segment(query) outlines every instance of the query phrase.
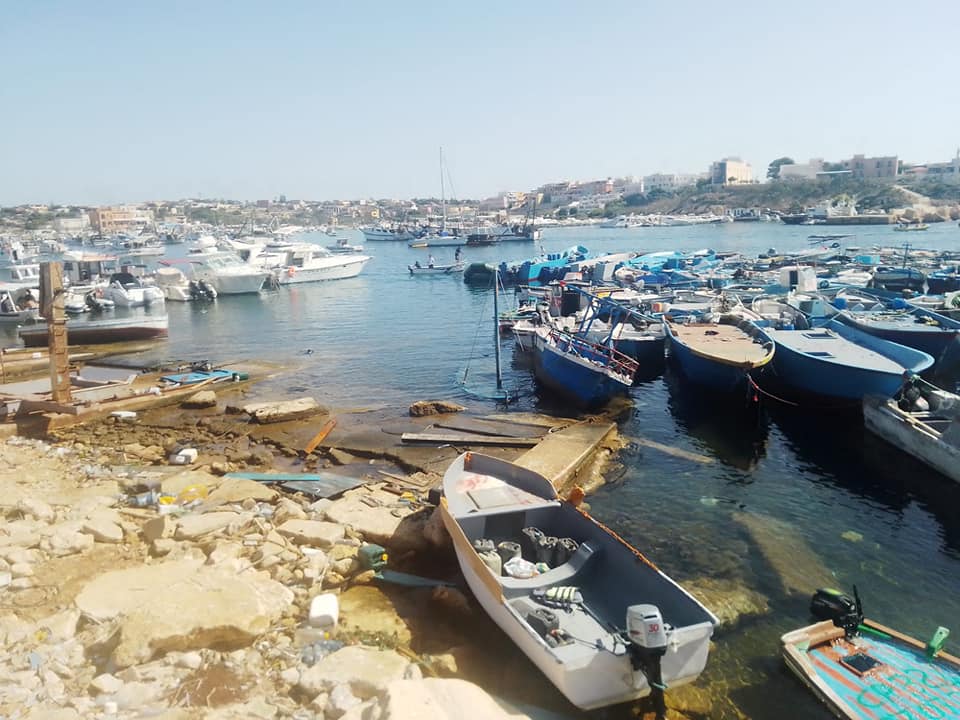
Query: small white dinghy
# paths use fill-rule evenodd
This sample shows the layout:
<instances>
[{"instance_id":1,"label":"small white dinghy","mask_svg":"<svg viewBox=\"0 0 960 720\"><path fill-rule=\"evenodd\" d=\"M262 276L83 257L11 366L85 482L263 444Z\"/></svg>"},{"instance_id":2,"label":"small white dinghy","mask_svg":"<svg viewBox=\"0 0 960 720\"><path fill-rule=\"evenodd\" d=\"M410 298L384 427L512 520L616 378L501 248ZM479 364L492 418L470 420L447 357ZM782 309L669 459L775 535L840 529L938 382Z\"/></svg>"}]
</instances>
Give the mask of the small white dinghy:
<instances>
[{"instance_id":1,"label":"small white dinghy","mask_svg":"<svg viewBox=\"0 0 960 720\"><path fill-rule=\"evenodd\" d=\"M428 265L424 266L417 263L407 266L411 275L450 275L462 273L465 267L463 262L446 265Z\"/></svg>"},{"instance_id":2,"label":"small white dinghy","mask_svg":"<svg viewBox=\"0 0 960 720\"><path fill-rule=\"evenodd\" d=\"M440 514L453 540L460 567L474 595L493 620L572 703L585 710L631 701L656 692L655 705L663 707L663 689L695 681L706 665L711 635L718 620L708 609L613 532L568 502L559 500L552 485L542 475L508 462L472 452L457 458L444 474Z\"/></svg>"}]
</instances>

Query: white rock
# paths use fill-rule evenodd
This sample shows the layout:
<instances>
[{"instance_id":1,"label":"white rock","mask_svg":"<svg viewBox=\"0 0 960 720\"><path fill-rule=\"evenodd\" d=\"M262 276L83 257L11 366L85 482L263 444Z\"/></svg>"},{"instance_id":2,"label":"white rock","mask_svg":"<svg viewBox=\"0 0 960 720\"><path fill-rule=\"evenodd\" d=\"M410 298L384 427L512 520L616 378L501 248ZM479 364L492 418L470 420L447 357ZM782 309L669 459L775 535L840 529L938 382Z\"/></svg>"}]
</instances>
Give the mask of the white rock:
<instances>
[{"instance_id":1,"label":"white rock","mask_svg":"<svg viewBox=\"0 0 960 720\"><path fill-rule=\"evenodd\" d=\"M35 550L22 547L11 547L0 550L0 556L5 560L12 565L23 563L36 563L40 558L40 554Z\"/></svg>"},{"instance_id":2,"label":"white rock","mask_svg":"<svg viewBox=\"0 0 960 720\"><path fill-rule=\"evenodd\" d=\"M12 573L8 571L0 571L0 588L6 587L10 585L13 579Z\"/></svg>"},{"instance_id":3,"label":"white rock","mask_svg":"<svg viewBox=\"0 0 960 720\"><path fill-rule=\"evenodd\" d=\"M29 577L22 577L14 579L9 585L10 590L24 590L33 587L33 579Z\"/></svg>"},{"instance_id":4,"label":"white rock","mask_svg":"<svg viewBox=\"0 0 960 720\"><path fill-rule=\"evenodd\" d=\"M104 673L94 678L90 684L90 689L99 694L105 694L112 695L122 688L124 684L120 679L109 673Z\"/></svg>"},{"instance_id":5,"label":"white rock","mask_svg":"<svg viewBox=\"0 0 960 720\"><path fill-rule=\"evenodd\" d=\"M23 498L17 504L17 510L26 515L45 522L51 522L55 517L55 513L52 507L43 501L36 498Z\"/></svg>"},{"instance_id":6,"label":"white rock","mask_svg":"<svg viewBox=\"0 0 960 720\"><path fill-rule=\"evenodd\" d=\"M104 543L120 543L123 539L123 531L117 524L100 518L92 518L83 524L82 532L91 535L97 541Z\"/></svg>"},{"instance_id":7,"label":"white rock","mask_svg":"<svg viewBox=\"0 0 960 720\"><path fill-rule=\"evenodd\" d=\"M348 682L353 693L363 700L385 690L389 682L402 679L410 663L404 658L394 651L383 651L362 646L347 646L327 656L303 672L297 687L312 698L321 692L330 692L338 685Z\"/></svg>"},{"instance_id":8,"label":"white rock","mask_svg":"<svg viewBox=\"0 0 960 720\"><path fill-rule=\"evenodd\" d=\"M76 597L75 604L83 613L98 621L117 619L120 625L120 640L112 655L115 666L120 668L150 660L155 655L173 650L182 651L208 647L212 644L245 645L261 635L279 619L293 600L293 592L260 573L245 573L241 576L218 567L204 566L202 552L200 560L188 559L141 566L106 573L88 583Z\"/></svg>"},{"instance_id":9,"label":"white rock","mask_svg":"<svg viewBox=\"0 0 960 720\"><path fill-rule=\"evenodd\" d=\"M61 611L39 621L37 625L48 630L50 634L48 640L59 642L63 642L71 639L75 636L78 624L81 614L79 610L74 608Z\"/></svg>"},{"instance_id":10,"label":"white rock","mask_svg":"<svg viewBox=\"0 0 960 720\"><path fill-rule=\"evenodd\" d=\"M93 536L79 532L67 527L57 527L44 542L47 546L51 554L61 557L83 552L93 547L95 541Z\"/></svg>"},{"instance_id":11,"label":"white rock","mask_svg":"<svg viewBox=\"0 0 960 720\"><path fill-rule=\"evenodd\" d=\"M334 523L297 519L290 519L276 529L279 534L290 538L298 544L307 545L323 548L329 548L338 540L344 537L345 531L344 527Z\"/></svg>"},{"instance_id":12,"label":"white rock","mask_svg":"<svg viewBox=\"0 0 960 720\"><path fill-rule=\"evenodd\" d=\"M279 674L282 681L289 685L294 685L298 683L300 678L300 670L296 667L290 667L285 669Z\"/></svg>"},{"instance_id":13,"label":"white rock","mask_svg":"<svg viewBox=\"0 0 960 720\"><path fill-rule=\"evenodd\" d=\"M187 668L194 670L198 669L202 664L202 657L200 653L195 651L187 652L181 654L175 663L177 667Z\"/></svg>"},{"instance_id":14,"label":"white rock","mask_svg":"<svg viewBox=\"0 0 960 720\"><path fill-rule=\"evenodd\" d=\"M232 523L240 519L240 514L233 512L213 512L209 513L188 515L180 519L174 537L179 540L193 540L223 529Z\"/></svg>"},{"instance_id":15,"label":"white rock","mask_svg":"<svg viewBox=\"0 0 960 720\"><path fill-rule=\"evenodd\" d=\"M334 719L339 718L352 708L360 705L363 702L352 693L350 685L343 683L335 686L331 691L325 709L325 716Z\"/></svg>"},{"instance_id":16,"label":"white rock","mask_svg":"<svg viewBox=\"0 0 960 720\"><path fill-rule=\"evenodd\" d=\"M14 578L29 577L34 575L34 571L33 566L28 563L15 563L10 567L10 571Z\"/></svg>"},{"instance_id":17,"label":"white rock","mask_svg":"<svg viewBox=\"0 0 960 720\"><path fill-rule=\"evenodd\" d=\"M152 683L131 682L125 684L117 691L113 695L113 700L121 710L130 709L145 709L144 706L156 700L163 691L163 689Z\"/></svg>"},{"instance_id":18,"label":"white rock","mask_svg":"<svg viewBox=\"0 0 960 720\"><path fill-rule=\"evenodd\" d=\"M168 538L173 536L176 529L176 520L167 515L160 515L147 521L142 527L143 538L146 542L151 543L160 538Z\"/></svg>"},{"instance_id":19,"label":"white rock","mask_svg":"<svg viewBox=\"0 0 960 720\"><path fill-rule=\"evenodd\" d=\"M503 700L496 700L478 686L464 680L430 678L421 680L404 680L391 683L380 698L379 707L381 720L449 720L453 718L460 720L528 720L528 715L512 707Z\"/></svg>"}]
</instances>

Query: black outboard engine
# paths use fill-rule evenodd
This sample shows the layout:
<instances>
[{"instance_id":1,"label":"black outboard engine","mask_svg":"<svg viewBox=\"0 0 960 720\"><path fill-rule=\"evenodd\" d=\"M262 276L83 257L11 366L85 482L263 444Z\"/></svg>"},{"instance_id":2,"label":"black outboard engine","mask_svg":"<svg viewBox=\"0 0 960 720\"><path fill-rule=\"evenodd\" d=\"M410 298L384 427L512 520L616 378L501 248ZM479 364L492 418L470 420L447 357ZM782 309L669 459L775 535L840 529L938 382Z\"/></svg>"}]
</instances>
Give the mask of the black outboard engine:
<instances>
[{"instance_id":1,"label":"black outboard engine","mask_svg":"<svg viewBox=\"0 0 960 720\"><path fill-rule=\"evenodd\" d=\"M858 634L858 629L863 621L862 607L856 586L853 587L854 599L836 589L824 588L818 589L811 598L810 613L821 620L832 620L837 627L844 629L847 638Z\"/></svg>"},{"instance_id":2,"label":"black outboard engine","mask_svg":"<svg viewBox=\"0 0 960 720\"><path fill-rule=\"evenodd\" d=\"M668 641L668 630L662 619L661 613L657 606L649 604L632 605L627 608L626 619L627 636L629 641L628 648L633 669L642 671L646 677L651 690L650 698L653 702L657 720L663 720L666 716L666 707L664 693L665 687L662 677L661 660L666 652Z\"/></svg>"}]
</instances>

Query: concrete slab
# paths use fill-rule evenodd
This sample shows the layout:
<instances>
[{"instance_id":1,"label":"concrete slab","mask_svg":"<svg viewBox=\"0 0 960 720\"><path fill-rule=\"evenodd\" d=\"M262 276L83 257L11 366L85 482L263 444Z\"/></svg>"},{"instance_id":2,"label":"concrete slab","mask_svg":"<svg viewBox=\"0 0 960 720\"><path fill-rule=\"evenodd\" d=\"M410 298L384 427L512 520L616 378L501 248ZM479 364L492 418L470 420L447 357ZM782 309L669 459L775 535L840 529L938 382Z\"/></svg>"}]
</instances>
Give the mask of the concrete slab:
<instances>
[{"instance_id":1,"label":"concrete slab","mask_svg":"<svg viewBox=\"0 0 960 720\"><path fill-rule=\"evenodd\" d=\"M616 424L611 422L580 423L563 428L546 436L540 444L520 456L515 463L539 473L551 481L555 487L562 488L593 455L597 448L616 428Z\"/></svg>"}]
</instances>

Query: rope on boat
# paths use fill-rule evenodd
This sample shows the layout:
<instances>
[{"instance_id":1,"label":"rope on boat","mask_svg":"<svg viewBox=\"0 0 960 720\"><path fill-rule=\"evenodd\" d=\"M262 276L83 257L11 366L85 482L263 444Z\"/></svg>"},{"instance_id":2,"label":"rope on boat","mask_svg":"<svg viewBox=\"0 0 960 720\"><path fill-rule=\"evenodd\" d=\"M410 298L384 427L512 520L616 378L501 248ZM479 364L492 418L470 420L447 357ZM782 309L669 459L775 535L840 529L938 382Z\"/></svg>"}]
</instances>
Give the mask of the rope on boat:
<instances>
[{"instance_id":1,"label":"rope on boat","mask_svg":"<svg viewBox=\"0 0 960 720\"><path fill-rule=\"evenodd\" d=\"M470 353L468 357L467 364L464 370L461 380L461 384L465 384L470 370L470 365L473 359L479 338L489 298L485 294L484 303L481 311L480 320L477 325Z\"/></svg>"}]
</instances>

